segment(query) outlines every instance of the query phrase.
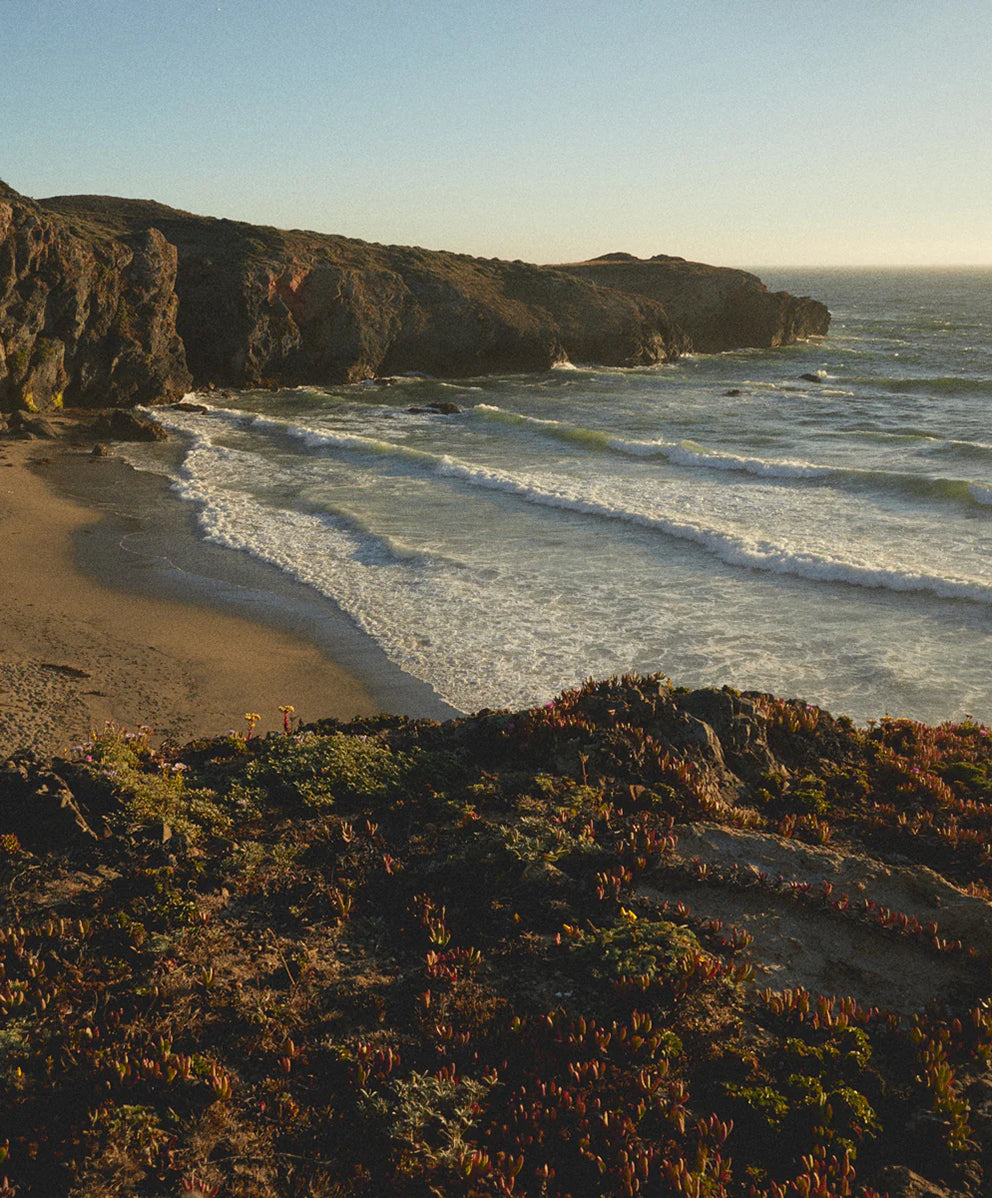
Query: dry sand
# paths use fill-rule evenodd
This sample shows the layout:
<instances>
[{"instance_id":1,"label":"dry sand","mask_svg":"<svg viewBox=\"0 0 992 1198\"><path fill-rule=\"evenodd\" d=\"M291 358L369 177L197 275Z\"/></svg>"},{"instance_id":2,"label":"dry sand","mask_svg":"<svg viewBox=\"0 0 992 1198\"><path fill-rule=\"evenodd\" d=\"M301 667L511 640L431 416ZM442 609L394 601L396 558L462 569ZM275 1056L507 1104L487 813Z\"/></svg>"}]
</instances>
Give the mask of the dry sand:
<instances>
[{"instance_id":1,"label":"dry sand","mask_svg":"<svg viewBox=\"0 0 992 1198\"><path fill-rule=\"evenodd\" d=\"M245 728L244 712L260 712L259 732L281 727L280 704L292 704L304 720L332 716L344 719L378 710L368 690L308 641L215 609L108 588L77 571L72 538L100 514L55 492L45 481L46 462L67 449L62 442L0 441L0 760L22 747L44 755L63 752L109 720L129 726L149 725L156 736L181 739Z\"/></svg>"}]
</instances>

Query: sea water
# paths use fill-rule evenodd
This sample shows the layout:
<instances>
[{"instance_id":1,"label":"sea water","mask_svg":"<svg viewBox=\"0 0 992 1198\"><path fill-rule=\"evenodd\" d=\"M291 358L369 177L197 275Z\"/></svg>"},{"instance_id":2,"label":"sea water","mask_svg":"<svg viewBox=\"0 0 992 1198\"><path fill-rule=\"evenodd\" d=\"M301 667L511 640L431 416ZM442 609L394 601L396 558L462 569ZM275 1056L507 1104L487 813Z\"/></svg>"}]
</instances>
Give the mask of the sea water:
<instances>
[{"instance_id":1,"label":"sea water","mask_svg":"<svg viewBox=\"0 0 992 1198\"><path fill-rule=\"evenodd\" d=\"M176 494L195 507L200 536L265 560L333 600L402 667L460 710L533 705L587 679L632 671L661 672L681 684L760 689L803 699L862 722L888 713L936 722L965 715L992 721L992 271L837 270L759 271L768 287L819 298L833 311L829 335L790 347L689 357L654 368L613 369L574 363L545 373L442 380L412 377L381 383L198 395L208 412L154 411L177 440L170 446L128 447L134 466L170 474ZM440 402L458 405L456 414L409 410Z\"/></svg>"}]
</instances>

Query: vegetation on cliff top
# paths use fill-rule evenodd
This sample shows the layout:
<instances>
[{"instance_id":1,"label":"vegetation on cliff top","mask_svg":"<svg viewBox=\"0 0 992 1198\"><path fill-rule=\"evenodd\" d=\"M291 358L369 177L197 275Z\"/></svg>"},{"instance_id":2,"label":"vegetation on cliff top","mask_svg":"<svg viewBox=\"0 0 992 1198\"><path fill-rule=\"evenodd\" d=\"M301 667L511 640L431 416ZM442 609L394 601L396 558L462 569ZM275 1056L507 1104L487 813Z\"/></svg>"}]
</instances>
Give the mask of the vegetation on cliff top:
<instances>
[{"instance_id":1,"label":"vegetation on cliff top","mask_svg":"<svg viewBox=\"0 0 992 1198\"><path fill-rule=\"evenodd\" d=\"M0 1088L0 1192L22 1195L529 1195L802 1196L905 1190L908 1169L958 1191L982 1192L992 1146L992 1005L986 888L992 884L992 734L974 721L932 728L896 719L862 729L798 702L726 691L686 692L655 676L595 682L527 713L486 712L445 724L383 716L349 723L321 722L260 738L251 730L180 746L150 747L147 732L108 727L66 760L43 765L17 756L0 767ZM820 987L796 985L781 957L800 926L820 933L846 959ZM762 853L795 856L792 874L757 869ZM49 808L69 817L57 839L37 814ZM897 909L878 900L900 884L908 902ZM697 846L718 841L728 850L718 860ZM814 952L812 933L792 955Z\"/></svg>"}]
</instances>

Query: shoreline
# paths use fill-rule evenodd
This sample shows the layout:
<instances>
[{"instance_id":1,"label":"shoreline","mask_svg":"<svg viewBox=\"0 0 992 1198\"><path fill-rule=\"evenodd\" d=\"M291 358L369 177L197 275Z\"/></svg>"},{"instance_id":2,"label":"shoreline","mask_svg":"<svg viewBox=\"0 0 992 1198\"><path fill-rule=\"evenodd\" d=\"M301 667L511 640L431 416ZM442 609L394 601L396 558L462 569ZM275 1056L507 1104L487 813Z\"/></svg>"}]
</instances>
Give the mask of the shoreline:
<instances>
[{"instance_id":1,"label":"shoreline","mask_svg":"<svg viewBox=\"0 0 992 1198\"><path fill-rule=\"evenodd\" d=\"M191 511L170 493L165 479L140 473L113 456L93 457L88 451L94 440L68 416L51 421L61 434L56 441L0 440L0 719L0 760L23 748L42 756L64 753L108 720L130 727L149 725L156 739L185 739L243 729L245 712L258 712L257 735L283 727L279 705L292 704L303 723L330 716L345 720L382 711L444 719L457 714L421 682L402 673L334 604L262 563L196 539Z\"/></svg>"}]
</instances>

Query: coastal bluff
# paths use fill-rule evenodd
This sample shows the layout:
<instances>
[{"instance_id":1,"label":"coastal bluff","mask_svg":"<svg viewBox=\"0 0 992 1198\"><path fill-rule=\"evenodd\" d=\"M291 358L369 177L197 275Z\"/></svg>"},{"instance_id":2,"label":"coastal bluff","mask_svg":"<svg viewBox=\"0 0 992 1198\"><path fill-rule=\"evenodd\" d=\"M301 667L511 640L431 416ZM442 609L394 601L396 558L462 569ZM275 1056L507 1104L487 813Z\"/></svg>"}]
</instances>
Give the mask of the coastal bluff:
<instances>
[{"instance_id":1,"label":"coastal bluff","mask_svg":"<svg viewBox=\"0 0 992 1198\"><path fill-rule=\"evenodd\" d=\"M32 200L0 182L0 412L170 402L194 387L329 384L415 372L445 377L543 370L565 360L614 366L649 365L673 360L684 353L783 344L827 331L830 313L816 301L768 291L754 275L660 256L644 261L622 254L560 267L369 243L334 235L278 229L191 214L154 202L91 195Z\"/></svg>"},{"instance_id":2,"label":"coastal bluff","mask_svg":"<svg viewBox=\"0 0 992 1198\"><path fill-rule=\"evenodd\" d=\"M770 292L756 275L742 270L710 266L663 254L644 260L625 253L613 253L585 262L558 266L554 268L601 287L656 300L687 339L689 348L698 354L753 347L776 347L828 332L830 314L823 304L808 297L795 297L786 292Z\"/></svg>"}]
</instances>

